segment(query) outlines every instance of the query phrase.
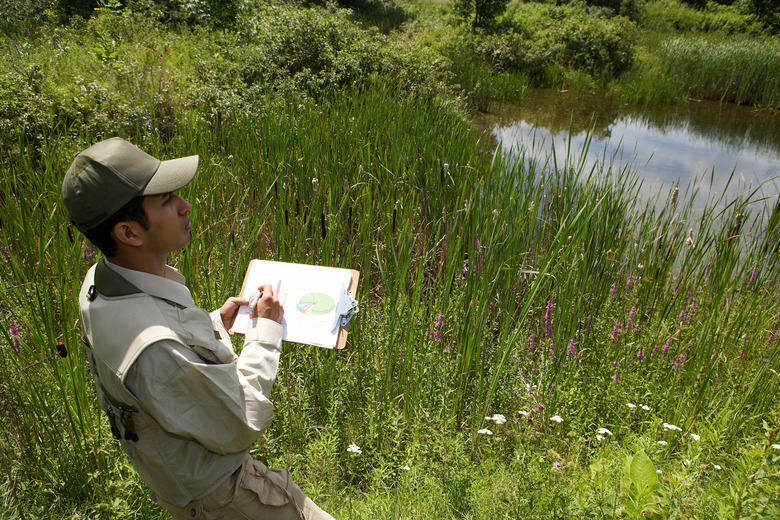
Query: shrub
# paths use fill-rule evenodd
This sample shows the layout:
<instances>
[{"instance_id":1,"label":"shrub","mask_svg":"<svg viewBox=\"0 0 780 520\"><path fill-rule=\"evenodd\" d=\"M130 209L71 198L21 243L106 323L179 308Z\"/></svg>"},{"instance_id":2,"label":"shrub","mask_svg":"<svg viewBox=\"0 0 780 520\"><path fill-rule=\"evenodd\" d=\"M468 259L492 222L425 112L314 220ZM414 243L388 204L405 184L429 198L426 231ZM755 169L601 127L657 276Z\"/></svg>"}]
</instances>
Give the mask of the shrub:
<instances>
[{"instance_id":1,"label":"shrub","mask_svg":"<svg viewBox=\"0 0 780 520\"><path fill-rule=\"evenodd\" d=\"M455 0L454 6L456 13L469 22L475 28L485 28L491 26L494 22L497 16L503 14L506 10L509 0Z\"/></svg>"},{"instance_id":2,"label":"shrub","mask_svg":"<svg viewBox=\"0 0 780 520\"><path fill-rule=\"evenodd\" d=\"M618 76L628 70L633 63L634 55L633 43L635 25L625 17L619 16L606 20L595 18L580 12L572 16L567 17L550 26L546 36L554 54L559 62L576 69L583 70L596 77L610 78Z\"/></svg>"}]
</instances>

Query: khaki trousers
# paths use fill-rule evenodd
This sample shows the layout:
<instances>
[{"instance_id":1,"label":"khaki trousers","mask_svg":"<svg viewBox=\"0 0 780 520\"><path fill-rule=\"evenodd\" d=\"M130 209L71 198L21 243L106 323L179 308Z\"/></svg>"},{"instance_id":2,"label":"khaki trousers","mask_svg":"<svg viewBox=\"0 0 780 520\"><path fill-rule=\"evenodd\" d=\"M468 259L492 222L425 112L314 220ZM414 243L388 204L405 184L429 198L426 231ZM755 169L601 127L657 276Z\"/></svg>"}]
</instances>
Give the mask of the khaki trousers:
<instances>
[{"instance_id":1,"label":"khaki trousers","mask_svg":"<svg viewBox=\"0 0 780 520\"><path fill-rule=\"evenodd\" d=\"M152 499L170 512L174 520L189 520L193 519L216 520L336 520L313 503L291 479L288 471L280 468L268 468L260 462L253 460L248 455L243 464L227 480L206 496L180 507L170 503L153 494Z\"/></svg>"}]
</instances>

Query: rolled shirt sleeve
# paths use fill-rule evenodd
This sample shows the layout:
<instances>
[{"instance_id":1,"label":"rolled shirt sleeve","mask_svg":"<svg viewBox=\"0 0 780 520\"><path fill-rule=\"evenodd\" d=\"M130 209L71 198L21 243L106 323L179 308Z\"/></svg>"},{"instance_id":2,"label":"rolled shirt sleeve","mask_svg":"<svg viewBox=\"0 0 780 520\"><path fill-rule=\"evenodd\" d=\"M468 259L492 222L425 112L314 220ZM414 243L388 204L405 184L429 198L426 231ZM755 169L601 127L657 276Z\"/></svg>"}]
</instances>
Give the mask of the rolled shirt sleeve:
<instances>
[{"instance_id":1,"label":"rolled shirt sleeve","mask_svg":"<svg viewBox=\"0 0 780 520\"><path fill-rule=\"evenodd\" d=\"M209 363L187 346L171 340L161 341L148 346L131 367L125 381L127 387L138 399L147 412L169 433L196 441L210 451L220 454L233 453L247 449L257 439L273 418L273 406L269 398L278 369L281 343L282 327L279 323L261 318L251 319L241 354L234 363Z\"/></svg>"}]
</instances>

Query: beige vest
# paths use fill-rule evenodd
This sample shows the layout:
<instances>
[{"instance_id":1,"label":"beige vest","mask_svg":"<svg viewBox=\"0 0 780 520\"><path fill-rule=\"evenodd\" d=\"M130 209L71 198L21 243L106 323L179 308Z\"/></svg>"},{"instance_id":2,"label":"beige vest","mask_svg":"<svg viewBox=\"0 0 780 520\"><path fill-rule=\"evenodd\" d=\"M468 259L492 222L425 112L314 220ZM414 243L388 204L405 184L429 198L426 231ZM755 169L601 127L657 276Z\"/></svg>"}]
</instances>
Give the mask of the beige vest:
<instances>
[{"instance_id":1,"label":"beige vest","mask_svg":"<svg viewBox=\"0 0 780 520\"><path fill-rule=\"evenodd\" d=\"M233 363L236 359L228 334L221 323L213 323L207 312L197 307L185 308L173 302L151 296L141 291L101 261L89 270L80 293L80 312L86 352L95 381L101 408L108 414L114 435L131 459L137 472L155 493L171 503L182 505L213 490L239 466L246 453L220 455L209 451L196 441L168 434L126 387L125 380L128 370L145 348L161 340L173 341L188 347L208 363Z\"/></svg>"}]
</instances>

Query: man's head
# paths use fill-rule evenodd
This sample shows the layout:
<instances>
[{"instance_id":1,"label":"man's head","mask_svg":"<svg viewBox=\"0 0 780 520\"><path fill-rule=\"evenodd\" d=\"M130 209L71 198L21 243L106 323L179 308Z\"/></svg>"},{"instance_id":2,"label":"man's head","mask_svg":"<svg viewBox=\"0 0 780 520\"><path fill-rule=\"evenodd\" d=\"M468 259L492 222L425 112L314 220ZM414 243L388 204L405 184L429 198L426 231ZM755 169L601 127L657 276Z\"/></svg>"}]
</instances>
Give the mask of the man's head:
<instances>
[{"instance_id":1,"label":"man's head","mask_svg":"<svg viewBox=\"0 0 780 520\"><path fill-rule=\"evenodd\" d=\"M77 155L66 174L62 188L62 195L70 221L110 258L116 253L116 244L111 234L116 224L123 221L138 222L144 229L148 229L144 201L145 197L162 195L178 190L190 182L196 173L198 162L198 155L164 161L158 160L121 138L112 138L93 145Z\"/></svg>"}]
</instances>

